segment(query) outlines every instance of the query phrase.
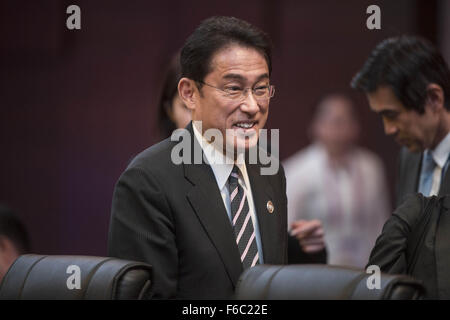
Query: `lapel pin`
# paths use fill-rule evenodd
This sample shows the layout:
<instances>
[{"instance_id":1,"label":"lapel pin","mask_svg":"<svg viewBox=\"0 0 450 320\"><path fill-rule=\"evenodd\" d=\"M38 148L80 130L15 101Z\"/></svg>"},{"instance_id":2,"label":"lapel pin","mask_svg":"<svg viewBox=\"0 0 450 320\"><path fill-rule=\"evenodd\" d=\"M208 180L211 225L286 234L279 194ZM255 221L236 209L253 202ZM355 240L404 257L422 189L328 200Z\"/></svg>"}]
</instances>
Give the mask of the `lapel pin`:
<instances>
[{"instance_id":1,"label":"lapel pin","mask_svg":"<svg viewBox=\"0 0 450 320\"><path fill-rule=\"evenodd\" d=\"M274 209L274 205L273 205L272 201L269 200L267 203L267 209L269 213L273 213Z\"/></svg>"}]
</instances>

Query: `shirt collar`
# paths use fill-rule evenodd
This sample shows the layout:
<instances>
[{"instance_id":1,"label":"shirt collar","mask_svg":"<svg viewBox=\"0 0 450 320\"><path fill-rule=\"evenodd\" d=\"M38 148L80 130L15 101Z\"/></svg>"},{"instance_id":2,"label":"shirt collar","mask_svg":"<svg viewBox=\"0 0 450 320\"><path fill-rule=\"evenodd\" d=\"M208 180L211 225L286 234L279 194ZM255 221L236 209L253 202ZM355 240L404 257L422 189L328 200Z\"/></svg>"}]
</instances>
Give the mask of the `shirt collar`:
<instances>
[{"instance_id":1,"label":"shirt collar","mask_svg":"<svg viewBox=\"0 0 450 320\"><path fill-rule=\"evenodd\" d=\"M443 140L439 143L435 149L431 151L432 156L435 162L442 168L444 168L446 162L449 156L450 152L450 131ZM430 152L429 150L426 151Z\"/></svg>"},{"instance_id":2,"label":"shirt collar","mask_svg":"<svg viewBox=\"0 0 450 320\"><path fill-rule=\"evenodd\" d=\"M194 134L197 140L201 147L206 158L207 162L211 167L213 171L217 183L220 190L222 190L225 185L226 184L231 173L234 165L234 160L227 157L220 151L214 147L214 145L206 140L193 123L193 128ZM236 164L241 171L244 178L246 174L245 161L237 161Z\"/></svg>"}]
</instances>

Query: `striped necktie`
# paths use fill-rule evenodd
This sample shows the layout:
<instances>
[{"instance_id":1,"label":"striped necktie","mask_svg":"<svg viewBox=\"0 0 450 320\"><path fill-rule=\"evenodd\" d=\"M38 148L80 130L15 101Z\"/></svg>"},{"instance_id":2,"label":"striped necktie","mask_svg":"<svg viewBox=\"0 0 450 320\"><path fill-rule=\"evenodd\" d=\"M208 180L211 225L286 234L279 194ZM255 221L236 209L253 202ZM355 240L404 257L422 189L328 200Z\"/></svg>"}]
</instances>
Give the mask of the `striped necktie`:
<instances>
[{"instance_id":1,"label":"striped necktie","mask_svg":"<svg viewBox=\"0 0 450 320\"><path fill-rule=\"evenodd\" d=\"M236 239L236 241L239 251L244 269L251 267L258 263L259 257L253 224L246 195L243 188L238 182L240 171L235 164L228 180L230 195L231 207L232 223Z\"/></svg>"}]
</instances>

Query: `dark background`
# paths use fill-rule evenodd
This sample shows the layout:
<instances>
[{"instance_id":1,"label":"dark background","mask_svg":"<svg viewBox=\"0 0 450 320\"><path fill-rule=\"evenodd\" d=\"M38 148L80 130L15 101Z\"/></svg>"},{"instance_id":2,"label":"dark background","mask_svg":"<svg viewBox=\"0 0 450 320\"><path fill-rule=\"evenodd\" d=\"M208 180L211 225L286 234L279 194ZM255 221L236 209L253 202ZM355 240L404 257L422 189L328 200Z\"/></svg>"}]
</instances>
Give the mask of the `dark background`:
<instances>
[{"instance_id":1,"label":"dark background","mask_svg":"<svg viewBox=\"0 0 450 320\"><path fill-rule=\"evenodd\" d=\"M255 24L270 34L274 43L273 80L277 90L271 109L267 128L280 128L280 157L284 159L308 144L307 130L310 109L321 95L331 90L348 88L348 83L377 43L387 37L407 33L425 36L441 48L448 61L450 57L450 0L420 1L407 0L385 1L320 1L276 0L185 1L181 0L155 1L103 1L18 0L0 2L1 81L0 88L0 202L15 208L30 231L34 252L46 254L71 254L106 255L106 251L111 199L115 182L131 158L145 148L159 141L156 112L156 106L165 64L202 19L214 15L232 15ZM361 144L379 154L385 163L392 193L395 179L397 147L391 139L384 136L381 120L370 112L364 95L351 92L357 103L362 125ZM81 7L81 30L70 31L66 27L66 9L72 3ZM367 30L366 25L366 9L372 3L381 7L381 30Z\"/></svg>"}]
</instances>

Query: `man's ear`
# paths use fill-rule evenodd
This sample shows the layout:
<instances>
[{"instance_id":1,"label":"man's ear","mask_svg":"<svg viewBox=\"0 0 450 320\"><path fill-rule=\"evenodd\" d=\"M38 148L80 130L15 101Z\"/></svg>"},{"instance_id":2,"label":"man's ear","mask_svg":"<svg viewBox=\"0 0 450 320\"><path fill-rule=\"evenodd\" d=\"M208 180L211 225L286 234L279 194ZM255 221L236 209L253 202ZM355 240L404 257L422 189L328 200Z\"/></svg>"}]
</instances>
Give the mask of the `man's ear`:
<instances>
[{"instance_id":1,"label":"man's ear","mask_svg":"<svg viewBox=\"0 0 450 320\"><path fill-rule=\"evenodd\" d=\"M11 240L4 236L0 235L0 282L12 264L18 257L20 254Z\"/></svg>"},{"instance_id":2,"label":"man's ear","mask_svg":"<svg viewBox=\"0 0 450 320\"><path fill-rule=\"evenodd\" d=\"M6 237L2 235L0 235L0 253L5 254L5 252L13 252L14 254L18 254L18 252L15 246L11 240Z\"/></svg>"},{"instance_id":3,"label":"man's ear","mask_svg":"<svg viewBox=\"0 0 450 320\"><path fill-rule=\"evenodd\" d=\"M184 77L182 78L181 78L178 84L178 89L179 95L182 100L188 109L193 110L195 110L196 104L196 92L197 88L194 81L188 78Z\"/></svg>"},{"instance_id":4,"label":"man's ear","mask_svg":"<svg viewBox=\"0 0 450 320\"><path fill-rule=\"evenodd\" d=\"M427 95L425 105L431 107L431 110L435 112L439 112L444 109L444 99L445 99L443 90L441 86L435 83L430 83L427 87L426 92L427 90Z\"/></svg>"}]
</instances>

